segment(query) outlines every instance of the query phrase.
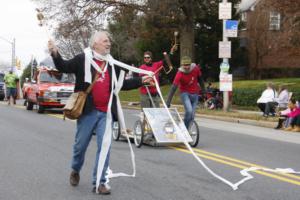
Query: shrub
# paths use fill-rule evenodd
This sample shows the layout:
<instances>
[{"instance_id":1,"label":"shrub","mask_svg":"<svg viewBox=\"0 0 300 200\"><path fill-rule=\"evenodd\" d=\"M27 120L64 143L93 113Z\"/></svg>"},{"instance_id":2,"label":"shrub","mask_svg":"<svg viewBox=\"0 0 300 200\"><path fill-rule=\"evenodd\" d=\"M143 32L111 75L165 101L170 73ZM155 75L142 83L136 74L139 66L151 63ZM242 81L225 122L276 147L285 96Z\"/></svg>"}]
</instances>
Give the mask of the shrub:
<instances>
[{"instance_id":1,"label":"shrub","mask_svg":"<svg viewBox=\"0 0 300 200\"><path fill-rule=\"evenodd\" d=\"M234 89L233 92L232 103L233 105L242 106L256 106L256 102L259 97L260 97L262 90L260 89L241 88L240 88L238 89Z\"/></svg>"}]
</instances>

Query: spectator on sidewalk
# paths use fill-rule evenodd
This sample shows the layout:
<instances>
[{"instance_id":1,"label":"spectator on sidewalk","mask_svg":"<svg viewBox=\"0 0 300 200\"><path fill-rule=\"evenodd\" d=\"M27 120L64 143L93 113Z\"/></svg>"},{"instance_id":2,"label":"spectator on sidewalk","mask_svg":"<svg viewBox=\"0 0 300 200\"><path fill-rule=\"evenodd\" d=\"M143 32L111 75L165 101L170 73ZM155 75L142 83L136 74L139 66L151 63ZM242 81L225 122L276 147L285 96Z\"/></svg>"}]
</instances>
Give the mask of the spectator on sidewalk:
<instances>
[{"instance_id":1,"label":"spectator on sidewalk","mask_svg":"<svg viewBox=\"0 0 300 200\"><path fill-rule=\"evenodd\" d=\"M273 116L275 116L275 108L278 104L275 100L277 96L277 93L274 87L273 83L269 82L271 83L267 83L266 88L263 92L259 99L257 100L257 104L260 109L263 113L263 116L266 117L270 115Z\"/></svg>"},{"instance_id":2,"label":"spectator on sidewalk","mask_svg":"<svg viewBox=\"0 0 300 200\"><path fill-rule=\"evenodd\" d=\"M300 132L300 115L298 115L292 119L291 123L291 127L294 127L290 130L296 132Z\"/></svg>"},{"instance_id":3,"label":"spectator on sidewalk","mask_svg":"<svg viewBox=\"0 0 300 200\"><path fill-rule=\"evenodd\" d=\"M288 115L298 107L296 102L295 99L290 99L288 103L288 108L285 110L279 112L279 118L277 126L274 128L277 129L285 128L289 127L292 121L292 118L289 118Z\"/></svg>"},{"instance_id":4,"label":"spectator on sidewalk","mask_svg":"<svg viewBox=\"0 0 300 200\"><path fill-rule=\"evenodd\" d=\"M289 92L286 86L284 85L280 85L279 87L278 94L279 94L277 98L275 98L275 100L278 104L279 109L286 109L288 105L289 100L290 96L289 98Z\"/></svg>"},{"instance_id":5,"label":"spectator on sidewalk","mask_svg":"<svg viewBox=\"0 0 300 200\"><path fill-rule=\"evenodd\" d=\"M7 95L6 97L8 102L8 105L10 105L11 99L12 97L13 103L14 104L16 104L17 92L17 86L19 79L16 74L15 75L11 69L9 72L9 73L4 76L4 80L6 85L6 89Z\"/></svg>"},{"instance_id":6,"label":"spectator on sidewalk","mask_svg":"<svg viewBox=\"0 0 300 200\"><path fill-rule=\"evenodd\" d=\"M294 103L294 108L291 109L291 112L288 113L287 116L286 128L284 130L290 131L296 128L299 128L300 131L300 127L296 127L298 126L296 123L297 119L296 119L300 114L300 108L297 104L295 100L292 100L290 101Z\"/></svg>"}]
</instances>

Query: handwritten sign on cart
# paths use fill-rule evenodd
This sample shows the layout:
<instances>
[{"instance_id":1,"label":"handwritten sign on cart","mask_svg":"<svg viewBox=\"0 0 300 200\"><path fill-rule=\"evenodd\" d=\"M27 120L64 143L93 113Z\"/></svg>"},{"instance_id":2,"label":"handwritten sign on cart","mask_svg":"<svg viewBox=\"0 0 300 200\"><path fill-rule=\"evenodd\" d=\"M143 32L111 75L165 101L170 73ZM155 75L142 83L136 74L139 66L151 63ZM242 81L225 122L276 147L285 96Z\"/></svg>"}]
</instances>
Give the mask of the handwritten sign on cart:
<instances>
[{"instance_id":1,"label":"handwritten sign on cart","mask_svg":"<svg viewBox=\"0 0 300 200\"><path fill-rule=\"evenodd\" d=\"M155 138L158 143L181 143L184 141L184 137L188 142L192 142L192 138L190 136L188 131L185 126L183 121L180 116L176 108L173 108L169 109L172 116L172 117L180 130L175 130L175 128L173 124L171 119L168 114L166 108L143 108L144 114L145 112L146 119L150 126L152 130L153 134Z\"/></svg>"}]
</instances>

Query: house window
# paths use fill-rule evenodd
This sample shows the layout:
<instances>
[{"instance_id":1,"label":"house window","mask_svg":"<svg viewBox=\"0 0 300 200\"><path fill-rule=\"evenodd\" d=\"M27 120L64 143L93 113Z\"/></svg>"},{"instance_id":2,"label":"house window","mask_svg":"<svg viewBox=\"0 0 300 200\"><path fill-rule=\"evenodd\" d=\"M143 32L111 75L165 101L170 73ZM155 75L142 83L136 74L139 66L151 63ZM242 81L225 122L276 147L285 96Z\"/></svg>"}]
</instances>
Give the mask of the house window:
<instances>
[{"instance_id":1,"label":"house window","mask_svg":"<svg viewBox=\"0 0 300 200\"><path fill-rule=\"evenodd\" d=\"M269 29L272 30L280 30L280 13L276 12L270 12L270 20Z\"/></svg>"},{"instance_id":2,"label":"house window","mask_svg":"<svg viewBox=\"0 0 300 200\"><path fill-rule=\"evenodd\" d=\"M247 22L247 12L243 12L241 15L241 21L246 22Z\"/></svg>"}]
</instances>

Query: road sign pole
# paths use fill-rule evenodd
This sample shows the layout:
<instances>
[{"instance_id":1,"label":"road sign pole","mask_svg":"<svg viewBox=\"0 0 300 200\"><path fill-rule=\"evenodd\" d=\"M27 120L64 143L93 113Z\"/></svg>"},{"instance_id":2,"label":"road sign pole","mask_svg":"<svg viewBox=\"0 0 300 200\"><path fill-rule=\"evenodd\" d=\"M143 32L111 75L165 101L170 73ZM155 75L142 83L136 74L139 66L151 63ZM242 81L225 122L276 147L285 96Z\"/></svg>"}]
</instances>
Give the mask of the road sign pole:
<instances>
[{"instance_id":1,"label":"road sign pole","mask_svg":"<svg viewBox=\"0 0 300 200\"><path fill-rule=\"evenodd\" d=\"M228 40L228 38L226 32L226 20L231 19L232 11L232 4L230 3L226 0L222 0L222 1L219 5L219 19L224 21L223 22L223 38L222 42L219 42L219 58L220 58L224 59L220 66L220 90L223 83L224 84L221 80L224 76L228 75L229 67L229 63L228 61L231 56L231 44ZM224 90L223 91L223 109L226 113L229 109L229 93L227 89L226 89Z\"/></svg>"},{"instance_id":2,"label":"road sign pole","mask_svg":"<svg viewBox=\"0 0 300 200\"><path fill-rule=\"evenodd\" d=\"M229 92L227 91L223 91L223 111L227 112L229 109ZM229 39L225 36L226 22L226 21L227 20L223 19L223 42L227 42L228 40ZM227 58L223 58L223 63L229 63L229 59ZM227 0L223 0L223 3L227 3ZM223 73L227 73L229 72L225 72Z\"/></svg>"}]
</instances>

